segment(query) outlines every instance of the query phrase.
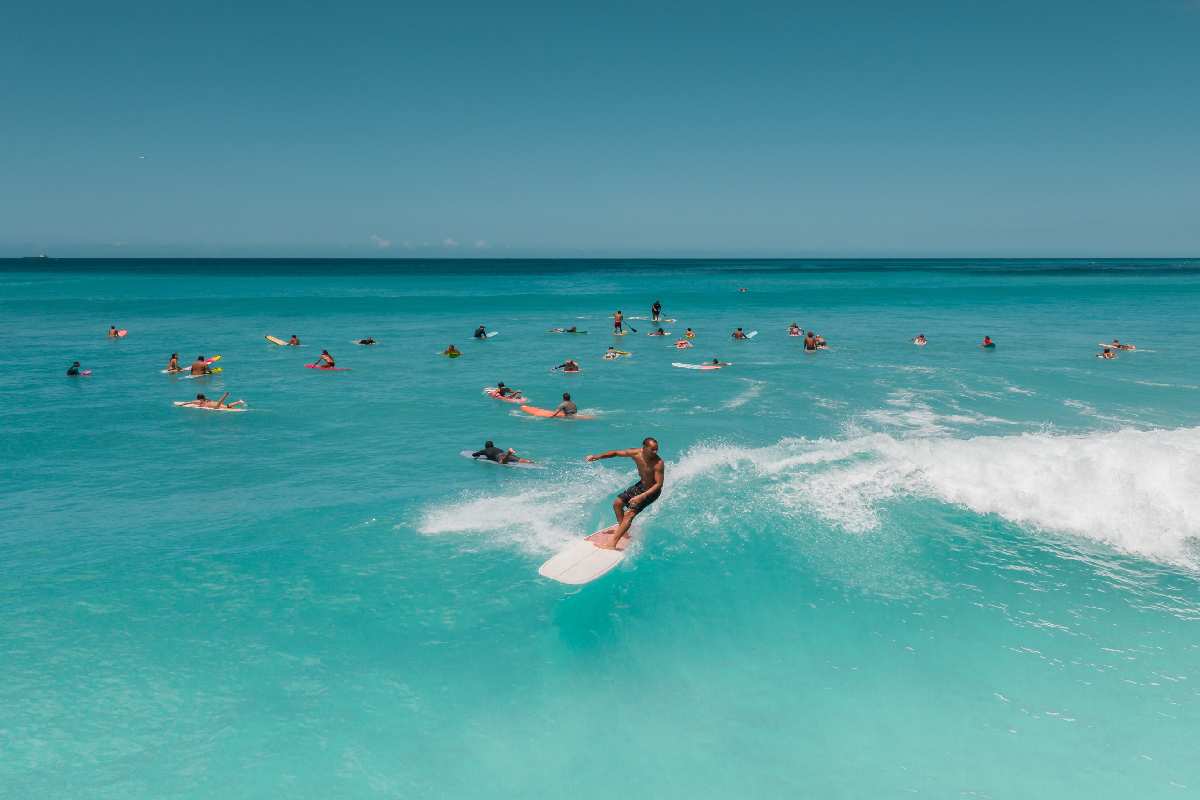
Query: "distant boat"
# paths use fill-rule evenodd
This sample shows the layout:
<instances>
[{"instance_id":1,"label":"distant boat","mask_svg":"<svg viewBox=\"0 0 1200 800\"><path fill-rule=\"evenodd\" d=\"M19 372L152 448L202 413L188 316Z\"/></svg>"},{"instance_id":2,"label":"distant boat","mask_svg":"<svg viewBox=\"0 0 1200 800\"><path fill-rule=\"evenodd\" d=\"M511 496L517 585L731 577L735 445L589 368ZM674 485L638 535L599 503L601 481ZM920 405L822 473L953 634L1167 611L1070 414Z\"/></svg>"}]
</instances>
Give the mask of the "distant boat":
<instances>
[{"instance_id":1,"label":"distant boat","mask_svg":"<svg viewBox=\"0 0 1200 800\"><path fill-rule=\"evenodd\" d=\"M35 256L29 256L21 257L20 261L21 260L27 260L31 261L38 260L49 260L49 256L44 252L39 255Z\"/></svg>"}]
</instances>

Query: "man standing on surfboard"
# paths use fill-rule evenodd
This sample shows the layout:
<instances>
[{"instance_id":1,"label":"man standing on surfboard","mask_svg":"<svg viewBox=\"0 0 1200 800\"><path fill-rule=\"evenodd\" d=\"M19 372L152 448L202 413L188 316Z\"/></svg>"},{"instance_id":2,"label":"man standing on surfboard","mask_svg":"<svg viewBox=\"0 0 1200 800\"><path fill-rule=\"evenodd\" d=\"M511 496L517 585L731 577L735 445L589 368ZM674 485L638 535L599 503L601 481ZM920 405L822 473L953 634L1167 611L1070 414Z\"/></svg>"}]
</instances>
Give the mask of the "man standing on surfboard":
<instances>
[{"instance_id":1,"label":"man standing on surfboard","mask_svg":"<svg viewBox=\"0 0 1200 800\"><path fill-rule=\"evenodd\" d=\"M665 463L658 455L658 441L652 437L646 437L640 448L610 451L602 454L591 454L586 457L587 462L616 457L628 457L633 459L638 469L639 480L614 499L613 508L618 524L614 533L607 541L594 540L597 547L605 549L617 549L619 542L627 533L635 517L659 498L665 479Z\"/></svg>"}]
</instances>

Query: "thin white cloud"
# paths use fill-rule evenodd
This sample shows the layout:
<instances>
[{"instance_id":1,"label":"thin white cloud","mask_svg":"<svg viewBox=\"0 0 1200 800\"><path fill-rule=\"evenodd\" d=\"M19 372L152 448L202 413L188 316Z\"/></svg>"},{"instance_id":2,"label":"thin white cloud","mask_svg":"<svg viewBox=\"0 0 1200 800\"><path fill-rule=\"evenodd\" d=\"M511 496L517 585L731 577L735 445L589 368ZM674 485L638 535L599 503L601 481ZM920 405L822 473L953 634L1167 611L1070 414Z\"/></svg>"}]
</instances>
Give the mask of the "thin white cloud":
<instances>
[{"instance_id":1,"label":"thin white cloud","mask_svg":"<svg viewBox=\"0 0 1200 800\"><path fill-rule=\"evenodd\" d=\"M386 249L390 248L392 244L391 240L386 239L376 234L371 234L369 238L375 245L378 249Z\"/></svg>"},{"instance_id":2,"label":"thin white cloud","mask_svg":"<svg viewBox=\"0 0 1200 800\"><path fill-rule=\"evenodd\" d=\"M456 248L459 246L459 242L452 238L447 237L442 243L444 247L449 248Z\"/></svg>"},{"instance_id":3,"label":"thin white cloud","mask_svg":"<svg viewBox=\"0 0 1200 800\"><path fill-rule=\"evenodd\" d=\"M475 242L474 247L477 249L486 249L489 247L489 243L485 240L480 239Z\"/></svg>"}]
</instances>

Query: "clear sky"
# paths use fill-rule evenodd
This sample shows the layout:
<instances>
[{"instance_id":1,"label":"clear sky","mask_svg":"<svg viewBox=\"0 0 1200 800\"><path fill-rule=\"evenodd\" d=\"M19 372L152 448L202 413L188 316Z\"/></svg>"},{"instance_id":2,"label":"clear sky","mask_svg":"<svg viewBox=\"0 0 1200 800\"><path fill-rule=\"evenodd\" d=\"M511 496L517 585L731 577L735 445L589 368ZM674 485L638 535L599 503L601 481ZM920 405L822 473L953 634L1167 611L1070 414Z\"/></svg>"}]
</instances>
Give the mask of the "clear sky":
<instances>
[{"instance_id":1,"label":"clear sky","mask_svg":"<svg viewBox=\"0 0 1200 800\"><path fill-rule=\"evenodd\" d=\"M1136 256L1200 256L1200 0L924 2L433 2L153 2L8 2L0 16L0 255L118 256L621 256Z\"/></svg>"}]
</instances>

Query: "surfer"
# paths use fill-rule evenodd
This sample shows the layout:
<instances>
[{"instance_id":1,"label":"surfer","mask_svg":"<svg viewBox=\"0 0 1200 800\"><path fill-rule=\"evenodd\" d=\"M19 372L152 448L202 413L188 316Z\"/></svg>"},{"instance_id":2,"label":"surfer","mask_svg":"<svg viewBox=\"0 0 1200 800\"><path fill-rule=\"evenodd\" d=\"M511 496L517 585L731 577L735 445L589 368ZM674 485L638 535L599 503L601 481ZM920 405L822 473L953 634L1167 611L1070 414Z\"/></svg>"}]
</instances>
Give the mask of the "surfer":
<instances>
[{"instance_id":1,"label":"surfer","mask_svg":"<svg viewBox=\"0 0 1200 800\"><path fill-rule=\"evenodd\" d=\"M300 346L301 342L295 334L292 334L287 343L288 346Z\"/></svg>"},{"instance_id":2,"label":"surfer","mask_svg":"<svg viewBox=\"0 0 1200 800\"><path fill-rule=\"evenodd\" d=\"M76 377L81 375L80 365L80 361L75 361L68 369L65 374L70 377Z\"/></svg>"},{"instance_id":3,"label":"surfer","mask_svg":"<svg viewBox=\"0 0 1200 800\"><path fill-rule=\"evenodd\" d=\"M984 348L995 348L995 343L989 336L985 335L981 346Z\"/></svg>"},{"instance_id":4,"label":"surfer","mask_svg":"<svg viewBox=\"0 0 1200 800\"><path fill-rule=\"evenodd\" d=\"M211 374L210 366L203 355L199 355L195 361L190 366L190 374L193 376L197 376Z\"/></svg>"},{"instance_id":5,"label":"surfer","mask_svg":"<svg viewBox=\"0 0 1200 800\"><path fill-rule=\"evenodd\" d=\"M563 363L552 368L554 370L562 370L565 372L580 372L581 370L580 365L576 361L569 359Z\"/></svg>"},{"instance_id":6,"label":"surfer","mask_svg":"<svg viewBox=\"0 0 1200 800\"><path fill-rule=\"evenodd\" d=\"M225 402L231 392L225 392L220 399L215 401L207 399L203 393L198 393L195 400L186 402L180 405L219 409L223 407L228 408L245 405L245 400L239 400L229 403Z\"/></svg>"},{"instance_id":7,"label":"surfer","mask_svg":"<svg viewBox=\"0 0 1200 800\"><path fill-rule=\"evenodd\" d=\"M731 335L732 338L736 340L743 340L748 338L741 327L738 327Z\"/></svg>"},{"instance_id":8,"label":"surfer","mask_svg":"<svg viewBox=\"0 0 1200 800\"><path fill-rule=\"evenodd\" d=\"M796 322L790 324L788 332L789 336L799 337L803 335L803 332Z\"/></svg>"},{"instance_id":9,"label":"surfer","mask_svg":"<svg viewBox=\"0 0 1200 800\"><path fill-rule=\"evenodd\" d=\"M927 339L923 333L920 333L913 339L913 343L919 345L923 345L927 344Z\"/></svg>"},{"instance_id":10,"label":"surfer","mask_svg":"<svg viewBox=\"0 0 1200 800\"><path fill-rule=\"evenodd\" d=\"M810 330L806 335L803 344L804 350L814 352L818 349L818 342L813 331Z\"/></svg>"},{"instance_id":11,"label":"surfer","mask_svg":"<svg viewBox=\"0 0 1200 800\"><path fill-rule=\"evenodd\" d=\"M718 367L730 366L733 362L721 362L718 358L713 358L710 363L711 366Z\"/></svg>"},{"instance_id":12,"label":"surfer","mask_svg":"<svg viewBox=\"0 0 1200 800\"><path fill-rule=\"evenodd\" d=\"M486 339L487 335L486 330L484 325L479 325L473 334L473 338L480 339Z\"/></svg>"},{"instance_id":13,"label":"surfer","mask_svg":"<svg viewBox=\"0 0 1200 800\"><path fill-rule=\"evenodd\" d=\"M665 336L666 334L663 328L659 327L656 331L651 332L647 335L652 336Z\"/></svg>"},{"instance_id":14,"label":"surfer","mask_svg":"<svg viewBox=\"0 0 1200 800\"><path fill-rule=\"evenodd\" d=\"M623 314L621 310L617 310L614 315L613 320L614 318L614 333L623 333Z\"/></svg>"},{"instance_id":15,"label":"surfer","mask_svg":"<svg viewBox=\"0 0 1200 800\"><path fill-rule=\"evenodd\" d=\"M680 339L675 342L675 347L678 349L687 349L693 347L692 343L686 339Z\"/></svg>"},{"instance_id":16,"label":"surfer","mask_svg":"<svg viewBox=\"0 0 1200 800\"><path fill-rule=\"evenodd\" d=\"M451 343L446 350L442 351L442 355L454 358L455 357L459 357L462 353Z\"/></svg>"},{"instance_id":17,"label":"surfer","mask_svg":"<svg viewBox=\"0 0 1200 800\"><path fill-rule=\"evenodd\" d=\"M689 326L685 331L684 336L688 339L695 338L696 334Z\"/></svg>"},{"instance_id":18,"label":"surfer","mask_svg":"<svg viewBox=\"0 0 1200 800\"><path fill-rule=\"evenodd\" d=\"M1109 347L1105 347L1102 352L1096 356L1105 359L1114 359L1117 357L1115 352L1111 349Z\"/></svg>"},{"instance_id":19,"label":"surfer","mask_svg":"<svg viewBox=\"0 0 1200 800\"><path fill-rule=\"evenodd\" d=\"M493 441L489 440L485 442L484 448L471 454L472 458L477 458L482 457L500 464L517 463L533 463L531 459L522 458L517 455L515 450L511 448L504 450L495 446Z\"/></svg>"},{"instance_id":20,"label":"surfer","mask_svg":"<svg viewBox=\"0 0 1200 800\"><path fill-rule=\"evenodd\" d=\"M315 365L320 369L330 369L336 366L334 358L331 355L327 350L322 350L322 351Z\"/></svg>"},{"instance_id":21,"label":"surfer","mask_svg":"<svg viewBox=\"0 0 1200 800\"><path fill-rule=\"evenodd\" d=\"M518 390L514 390L511 388L506 386L504 382L498 382L496 389L496 394L503 398L521 399L522 393Z\"/></svg>"},{"instance_id":22,"label":"surfer","mask_svg":"<svg viewBox=\"0 0 1200 800\"><path fill-rule=\"evenodd\" d=\"M119 338L119 334L118 330L115 325L112 325L107 333L107 338Z\"/></svg>"},{"instance_id":23,"label":"surfer","mask_svg":"<svg viewBox=\"0 0 1200 800\"><path fill-rule=\"evenodd\" d=\"M634 459L640 479L616 497L613 502L613 509L618 523L616 531L606 543L596 542L596 546L606 549L616 549L620 541L627 533L635 517L659 498L665 479L665 463L658 455L658 441L651 436L643 440L641 447L588 455L585 460L589 462L616 457L628 457Z\"/></svg>"},{"instance_id":24,"label":"surfer","mask_svg":"<svg viewBox=\"0 0 1200 800\"><path fill-rule=\"evenodd\" d=\"M569 393L564 392L562 396L563 400L556 408L552 416L557 416L570 417L575 415L578 410L576 404L572 401Z\"/></svg>"},{"instance_id":25,"label":"surfer","mask_svg":"<svg viewBox=\"0 0 1200 800\"><path fill-rule=\"evenodd\" d=\"M631 354L626 351L618 350L613 346L609 346L603 357L606 360L614 360L619 358L622 356L627 356Z\"/></svg>"},{"instance_id":26,"label":"surfer","mask_svg":"<svg viewBox=\"0 0 1200 800\"><path fill-rule=\"evenodd\" d=\"M178 353L172 353L169 360L166 370L169 373L176 373L182 371L182 369L179 364L178 357Z\"/></svg>"},{"instance_id":27,"label":"surfer","mask_svg":"<svg viewBox=\"0 0 1200 800\"><path fill-rule=\"evenodd\" d=\"M658 322L660 318L662 306L660 300L655 300L651 308L651 320L654 322Z\"/></svg>"},{"instance_id":28,"label":"surfer","mask_svg":"<svg viewBox=\"0 0 1200 800\"><path fill-rule=\"evenodd\" d=\"M577 326L572 326L568 328L557 327L552 329L551 328L551 332L563 334L573 334L578 333Z\"/></svg>"},{"instance_id":29,"label":"surfer","mask_svg":"<svg viewBox=\"0 0 1200 800\"><path fill-rule=\"evenodd\" d=\"M366 346L370 346L376 344L376 340L372 337L367 338L358 340L357 344Z\"/></svg>"},{"instance_id":30,"label":"surfer","mask_svg":"<svg viewBox=\"0 0 1200 800\"><path fill-rule=\"evenodd\" d=\"M1119 342L1119 339L1114 339L1111 345L1108 345L1115 350L1135 350L1137 346L1130 344L1123 344Z\"/></svg>"}]
</instances>

